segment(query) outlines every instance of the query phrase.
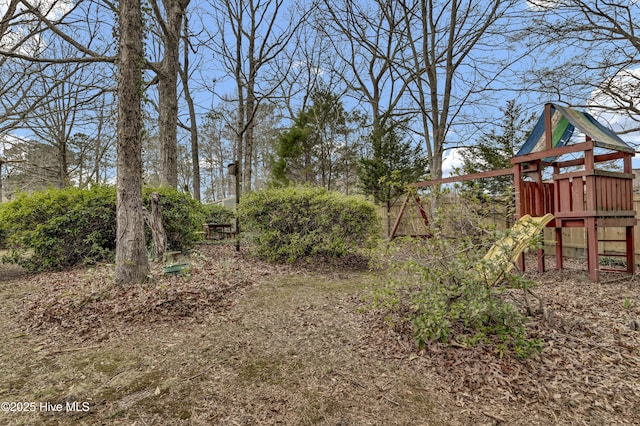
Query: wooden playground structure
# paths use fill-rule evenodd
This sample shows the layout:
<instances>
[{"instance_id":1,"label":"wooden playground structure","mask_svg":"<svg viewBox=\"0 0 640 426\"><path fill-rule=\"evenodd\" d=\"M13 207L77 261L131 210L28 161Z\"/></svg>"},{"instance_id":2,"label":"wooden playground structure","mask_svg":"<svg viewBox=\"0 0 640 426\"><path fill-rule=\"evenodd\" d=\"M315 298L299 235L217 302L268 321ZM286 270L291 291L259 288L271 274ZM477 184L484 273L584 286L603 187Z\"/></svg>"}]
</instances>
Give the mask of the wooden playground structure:
<instances>
[{"instance_id":1,"label":"wooden playground structure","mask_svg":"<svg viewBox=\"0 0 640 426\"><path fill-rule=\"evenodd\" d=\"M633 204L633 186L632 161L635 151L612 131L604 126L587 113L548 103L530 136L520 150L511 160L513 167L509 168L416 183L417 188L498 176L513 175L516 199L516 221L527 214L535 218L550 214L554 217L545 226L554 229L556 269L563 269L563 249L562 228L583 228L586 232L587 263L590 279L595 282L599 281L601 271L610 270L635 273L634 244L634 228L636 220ZM598 228L624 228L624 239L606 240L598 239ZM625 269L611 269L600 266L600 256L624 258ZM624 244L624 253L614 252L601 252L599 243L604 241ZM396 219L390 238L395 237L400 220L413 195L408 197ZM545 272L544 249L537 249L538 271ZM585 139L581 142L572 137L576 128ZM518 262L519 269L524 270L524 257L520 256ZM572 154L574 158L567 160L558 157ZM426 225L428 221L425 211L420 207ZM544 178L551 171L551 178ZM420 206L419 198L414 199Z\"/></svg>"}]
</instances>

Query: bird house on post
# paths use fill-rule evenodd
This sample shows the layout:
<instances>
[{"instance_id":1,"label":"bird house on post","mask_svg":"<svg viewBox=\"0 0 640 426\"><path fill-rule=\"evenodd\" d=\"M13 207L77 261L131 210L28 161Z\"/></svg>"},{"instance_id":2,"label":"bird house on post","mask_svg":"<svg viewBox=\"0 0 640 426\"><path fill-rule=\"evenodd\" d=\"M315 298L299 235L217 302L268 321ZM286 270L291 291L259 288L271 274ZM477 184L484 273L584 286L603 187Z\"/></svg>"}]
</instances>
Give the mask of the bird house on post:
<instances>
[{"instance_id":1,"label":"bird house on post","mask_svg":"<svg viewBox=\"0 0 640 426\"><path fill-rule=\"evenodd\" d=\"M236 176L238 167L237 166L237 161L234 161L234 162L227 165L229 175L234 176Z\"/></svg>"}]
</instances>

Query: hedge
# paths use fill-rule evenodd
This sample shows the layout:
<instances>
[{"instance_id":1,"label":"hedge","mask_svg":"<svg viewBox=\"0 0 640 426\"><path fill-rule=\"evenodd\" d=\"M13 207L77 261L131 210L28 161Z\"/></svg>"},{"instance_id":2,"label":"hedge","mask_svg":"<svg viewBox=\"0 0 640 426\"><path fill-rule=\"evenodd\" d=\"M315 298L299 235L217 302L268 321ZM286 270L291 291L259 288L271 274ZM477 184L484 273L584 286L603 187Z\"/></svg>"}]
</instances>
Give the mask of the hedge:
<instances>
[{"instance_id":1,"label":"hedge","mask_svg":"<svg viewBox=\"0 0 640 426\"><path fill-rule=\"evenodd\" d=\"M376 208L373 204L358 196L347 196L320 188L304 186L291 186L282 188L274 188L251 193L242 199L239 210L242 231L248 232L255 245L255 251L258 256L267 260L277 262L293 262L298 259L307 257L322 256L333 258L344 256L375 244L378 238L380 225Z\"/></svg>"},{"instance_id":2,"label":"hedge","mask_svg":"<svg viewBox=\"0 0 640 426\"><path fill-rule=\"evenodd\" d=\"M116 197L115 188L111 186L94 186L89 191L71 187L60 189L50 189L29 194L21 194L13 201L0 205L0 232L4 237L4 244L9 251L2 260L18 264L31 271L59 270L81 264L89 264L102 261L109 262L114 260L116 233ZM144 188L143 193L144 202L150 210L149 197L152 192L160 192L163 222L167 234L169 248L173 250L187 250L198 240L204 213L200 204L188 195L164 188Z\"/></svg>"}]
</instances>

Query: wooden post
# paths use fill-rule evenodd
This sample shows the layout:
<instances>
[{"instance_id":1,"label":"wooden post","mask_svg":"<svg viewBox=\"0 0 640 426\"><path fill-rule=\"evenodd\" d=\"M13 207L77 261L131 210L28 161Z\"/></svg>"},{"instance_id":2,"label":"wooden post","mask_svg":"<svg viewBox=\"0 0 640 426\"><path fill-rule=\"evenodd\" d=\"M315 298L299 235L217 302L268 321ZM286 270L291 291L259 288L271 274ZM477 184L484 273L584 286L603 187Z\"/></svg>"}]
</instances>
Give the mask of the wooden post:
<instances>
[{"instance_id":1,"label":"wooden post","mask_svg":"<svg viewBox=\"0 0 640 426\"><path fill-rule=\"evenodd\" d=\"M596 217L591 216L584 219L584 221L587 237L587 254L589 274L592 282L599 282L599 255L597 231L596 221ZM592 174L586 176L585 184L586 188L585 196L586 200L586 210L590 212L597 212L597 197L596 176ZM593 148L584 151L585 159L585 171L591 171L595 169L594 153Z\"/></svg>"},{"instance_id":2,"label":"wooden post","mask_svg":"<svg viewBox=\"0 0 640 426\"><path fill-rule=\"evenodd\" d=\"M635 249L634 240L634 226L628 226L624 229L626 229L626 260L627 272L634 274L635 272L635 258L634 247Z\"/></svg>"},{"instance_id":3,"label":"wooden post","mask_svg":"<svg viewBox=\"0 0 640 426\"><path fill-rule=\"evenodd\" d=\"M522 177L522 165L517 163L514 167L514 173L513 171L514 176L515 194L515 206L516 210L515 215L516 215L515 220L519 219L523 215L522 206L522 194L523 190Z\"/></svg>"},{"instance_id":4,"label":"wooden post","mask_svg":"<svg viewBox=\"0 0 640 426\"><path fill-rule=\"evenodd\" d=\"M623 158L623 169L624 173L633 173L632 166L632 155L626 152Z\"/></svg>"},{"instance_id":5,"label":"wooden post","mask_svg":"<svg viewBox=\"0 0 640 426\"><path fill-rule=\"evenodd\" d=\"M545 215L544 208L544 186L542 176L542 161L538 159L537 164L537 168L535 177L536 183L536 190L534 194L534 208L535 216L540 217ZM538 272L545 272L545 263L544 242L543 247L537 249L537 262ZM544 233L544 229L542 232Z\"/></svg>"},{"instance_id":6,"label":"wooden post","mask_svg":"<svg viewBox=\"0 0 640 426\"><path fill-rule=\"evenodd\" d=\"M552 149L552 145L553 139L552 141L553 130L551 121L552 117L552 111L551 113L552 104L548 102L545 106L544 110L545 132L545 140L546 150Z\"/></svg>"},{"instance_id":7,"label":"wooden post","mask_svg":"<svg viewBox=\"0 0 640 426\"><path fill-rule=\"evenodd\" d=\"M522 172L522 163L514 164L514 172L513 170L514 177L515 193L516 215L516 221L522 217L523 210L522 201L523 203L522 195L523 191ZM524 255L520 254L518 257L517 264L518 268L523 272L525 271Z\"/></svg>"},{"instance_id":8,"label":"wooden post","mask_svg":"<svg viewBox=\"0 0 640 426\"><path fill-rule=\"evenodd\" d=\"M556 243L555 251L556 261L556 269L561 270L563 269L563 257L562 236L562 232L561 221L558 219L556 219L555 237Z\"/></svg>"},{"instance_id":9,"label":"wooden post","mask_svg":"<svg viewBox=\"0 0 640 426\"><path fill-rule=\"evenodd\" d=\"M396 233L399 227L400 222L406 208L409 200L411 196L411 194L407 194L407 195L400 210L396 219L393 227L388 237L390 241L394 239L396 235ZM388 212L387 210L387 214L388 216Z\"/></svg>"},{"instance_id":10,"label":"wooden post","mask_svg":"<svg viewBox=\"0 0 640 426\"><path fill-rule=\"evenodd\" d=\"M595 282L599 282L599 261L598 242L596 222L596 217L587 217L585 220L585 225L587 237L587 256L589 273L591 281Z\"/></svg>"},{"instance_id":11,"label":"wooden post","mask_svg":"<svg viewBox=\"0 0 640 426\"><path fill-rule=\"evenodd\" d=\"M556 269L561 270L563 269L563 250L562 243L563 245L562 234L562 220L557 218L556 218L555 223L556 223L555 230L555 238L556 244L555 248L556 264ZM557 182L554 177L553 185L554 185L553 203L554 205L554 211L552 212L556 217L560 207L560 191L559 186ZM553 167L553 175L560 175L560 167L557 162L554 162Z\"/></svg>"}]
</instances>

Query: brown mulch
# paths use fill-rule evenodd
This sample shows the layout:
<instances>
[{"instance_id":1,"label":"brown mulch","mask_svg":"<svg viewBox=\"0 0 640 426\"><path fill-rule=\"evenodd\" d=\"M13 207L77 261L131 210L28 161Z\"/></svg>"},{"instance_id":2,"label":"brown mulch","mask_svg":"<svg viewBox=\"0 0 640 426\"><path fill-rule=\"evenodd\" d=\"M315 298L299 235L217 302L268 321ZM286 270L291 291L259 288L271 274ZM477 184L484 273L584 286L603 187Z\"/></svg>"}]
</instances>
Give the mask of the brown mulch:
<instances>
[{"instance_id":1,"label":"brown mulch","mask_svg":"<svg viewBox=\"0 0 640 426\"><path fill-rule=\"evenodd\" d=\"M248 257L245 249L238 253L228 246L204 245L189 257L190 266L183 275L164 275L161 265L154 263L149 281L145 284L126 287L117 287L111 278L113 267L109 265L101 265L90 269L80 268L70 271L34 275L31 281L40 291L28 302L24 320L34 329L44 329L82 336L102 333L106 334L130 325L168 321L197 321L208 315L232 308L247 288L253 285L262 277L288 270L290 266L276 266L256 261Z\"/></svg>"},{"instance_id":2,"label":"brown mulch","mask_svg":"<svg viewBox=\"0 0 640 426\"><path fill-rule=\"evenodd\" d=\"M262 398L278 395L284 400L300 393L289 383L277 394L273 376L262 373L280 365L294 371L287 379L318 387L319 401L328 401L341 384L345 393L333 403L352 403L348 396L361 391L363 398L373 392L380 394L381 409L410 403L397 396L420 392L452 398L454 406L442 407L451 412L450 424L493 424L640 424L640 332L629 325L640 318L640 276L605 275L601 284L590 283L581 262L566 260L567 270L529 274L539 284L535 291L543 301L544 310L531 315L527 326L530 336L543 340L542 353L523 359L484 346L469 348L436 342L419 352L409 334L396 332L370 311L358 312L363 305L359 295L345 297L323 290L315 301L303 301L280 319L278 294L304 299L307 288L281 287L282 276L309 274L308 288L314 288L314 280L342 280L342 271L363 270L363 259L352 258L333 265L321 261L274 267L249 256L245 249L237 254L231 246L204 245L190 259L191 269L186 276L164 276L159 266L153 267L153 280L143 285L117 289L110 278L111 265L28 277L35 290L25 298L24 322L33 330L99 342L115 331L144 329L147 323L206 323L218 313L230 311L228 327L235 326L247 335L237 335L246 354L232 345L229 355L212 341L211 345L230 366L222 363L215 372L222 377L240 375L243 387L230 388L228 395L219 389L220 406L216 408L233 420L232 414L262 413L269 404L244 389L256 380L254 392ZM399 387L396 396L386 391L386 377L379 377L380 384L364 381L367 368L373 376L383 366L404 375L424 378L417 387ZM328 381L310 383L309 371L300 368L306 375L297 376L298 356L295 352L315 353L324 360L340 354L340 365L320 365L312 373ZM263 307L257 300L239 310L239 302L251 287L272 291L272 304ZM337 335L352 329L349 340L337 341ZM282 409L282 418L305 418ZM346 350L354 346L366 364ZM251 342L260 343L255 360ZM270 315L282 322L269 326ZM276 357L280 350L288 354L284 359ZM206 378L197 372L188 377Z\"/></svg>"},{"instance_id":3,"label":"brown mulch","mask_svg":"<svg viewBox=\"0 0 640 426\"><path fill-rule=\"evenodd\" d=\"M589 282L583 262L567 260L568 270L529 274L539 285L534 291L544 301L544 309L529 317L528 335L543 340L542 352L523 360L513 355L502 356L493 349L485 347L464 348L459 345L433 342L419 352L406 329L399 332L390 329L380 317L370 318L373 344L386 356L402 358L416 370L428 372L440 378L435 388L454 395L462 413L479 413L500 423L517 424L640 424L640 332L632 322L640 320L640 277L626 274L604 274L600 284Z\"/></svg>"},{"instance_id":4,"label":"brown mulch","mask_svg":"<svg viewBox=\"0 0 640 426\"><path fill-rule=\"evenodd\" d=\"M190 266L183 275L163 275L162 265L153 264L150 278L147 283L128 287L117 287L111 277L113 265L102 265L88 269L78 268L74 270L33 275L31 283L40 289L28 303L25 312L25 321L34 329L46 329L50 332L55 330L80 336L99 333L107 334L128 324L152 323L177 320L196 321L202 320L204 316L232 308L247 289L270 275L300 272L305 273L314 272L321 273L344 270L363 270L367 268L367 260L361 256L355 255L335 260L322 259L302 260L292 265L280 265L263 262L251 255L246 246L237 251L230 245L201 245L188 257Z\"/></svg>"}]
</instances>

